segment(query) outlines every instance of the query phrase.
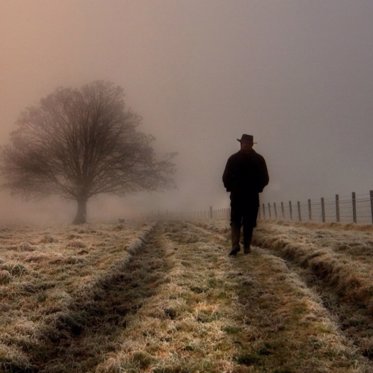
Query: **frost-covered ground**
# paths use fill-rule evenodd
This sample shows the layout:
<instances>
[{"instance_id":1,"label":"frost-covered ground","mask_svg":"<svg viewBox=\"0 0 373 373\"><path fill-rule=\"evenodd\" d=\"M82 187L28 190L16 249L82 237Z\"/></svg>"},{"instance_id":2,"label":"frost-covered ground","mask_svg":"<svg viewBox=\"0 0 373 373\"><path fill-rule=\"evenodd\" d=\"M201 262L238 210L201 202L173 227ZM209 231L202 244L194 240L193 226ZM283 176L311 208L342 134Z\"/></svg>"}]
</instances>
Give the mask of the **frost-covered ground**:
<instances>
[{"instance_id":1,"label":"frost-covered ground","mask_svg":"<svg viewBox=\"0 0 373 373\"><path fill-rule=\"evenodd\" d=\"M372 372L372 230L349 230L336 227L294 225L266 223L256 229L252 254L245 256L241 253L235 258L229 257L229 231L227 221L179 221L161 222L149 232L149 224L88 225L81 227L66 227L43 229L1 229L0 234L0 372L143 372L166 373L191 372ZM132 252L132 242L143 242ZM147 231L146 241L136 240Z\"/></svg>"},{"instance_id":2,"label":"frost-covered ground","mask_svg":"<svg viewBox=\"0 0 373 373\"><path fill-rule=\"evenodd\" d=\"M138 236L142 226L117 224L115 225L94 225L78 227L71 226L42 229L32 228L1 228L0 236L0 363L10 371L18 371L12 367L12 361L24 367L28 366L28 352L34 350L49 326L68 313L73 304L80 301L90 287L94 287L98 280L108 272L114 264L125 259L128 255L126 249Z\"/></svg>"},{"instance_id":3,"label":"frost-covered ground","mask_svg":"<svg viewBox=\"0 0 373 373\"><path fill-rule=\"evenodd\" d=\"M294 224L283 222L260 222L254 234L254 245L269 253L282 259L291 270L298 274L312 291L319 295L323 304L330 310L344 334L358 346L364 355L371 359L373 358L373 226L369 225L337 224L304 224L298 223ZM223 220L198 223L210 230L224 235L228 239L229 235L228 222Z\"/></svg>"}]
</instances>

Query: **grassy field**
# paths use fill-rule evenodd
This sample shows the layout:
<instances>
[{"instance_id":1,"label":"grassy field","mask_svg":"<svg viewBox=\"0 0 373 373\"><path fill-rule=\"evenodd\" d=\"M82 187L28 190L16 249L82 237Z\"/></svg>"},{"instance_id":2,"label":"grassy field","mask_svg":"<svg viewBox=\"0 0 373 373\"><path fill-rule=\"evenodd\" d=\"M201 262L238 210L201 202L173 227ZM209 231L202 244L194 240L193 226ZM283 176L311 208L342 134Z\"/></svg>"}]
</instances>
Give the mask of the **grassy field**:
<instances>
[{"instance_id":1,"label":"grassy field","mask_svg":"<svg viewBox=\"0 0 373 373\"><path fill-rule=\"evenodd\" d=\"M252 254L244 256L241 252L236 258L229 257L229 233L226 221L206 222L176 222L159 222L155 225L141 224L87 225L80 227L0 229L0 372L87 372L126 373L149 372L157 373L222 372L372 372L373 327L372 322L372 275L373 231L361 231L336 227L311 226L265 223L256 229Z\"/></svg>"}]
</instances>

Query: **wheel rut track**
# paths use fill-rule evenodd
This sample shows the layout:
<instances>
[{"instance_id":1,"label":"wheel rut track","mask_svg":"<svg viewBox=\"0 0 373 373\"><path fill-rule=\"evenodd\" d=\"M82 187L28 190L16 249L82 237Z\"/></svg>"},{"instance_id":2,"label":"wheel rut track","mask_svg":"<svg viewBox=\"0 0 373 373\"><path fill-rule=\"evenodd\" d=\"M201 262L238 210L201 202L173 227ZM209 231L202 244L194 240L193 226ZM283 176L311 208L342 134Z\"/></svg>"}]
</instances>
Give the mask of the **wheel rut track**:
<instances>
[{"instance_id":1,"label":"wheel rut track","mask_svg":"<svg viewBox=\"0 0 373 373\"><path fill-rule=\"evenodd\" d=\"M168 224L157 227L148 237L147 242L122 266L114 266L120 271L104 277L93 290L74 299L67 310L57 321L41 331L39 343L31 350L26 351L34 368L27 370L13 367L6 372L75 373L94 372L116 356L119 371L143 372L144 369L127 370L126 364L132 364L133 352L142 346L141 351L148 351L158 359L156 367L163 366L168 350L158 352L166 343L171 349L170 372L182 371L214 373L229 372L275 371L279 363L286 367L286 360L292 357L282 353L281 346L262 344L267 341L276 341L277 335L286 336L289 324L277 311L283 297L274 291L272 277L268 275L267 263L280 262L279 256L266 249L254 249L253 262L249 256L243 260L228 257L225 248L228 236L193 225L176 223L172 228L163 229ZM216 350L225 355L226 364L234 365L235 369L193 369L196 355L202 360L206 352L214 354ZM283 371L296 372L325 372L326 370L314 370L311 359L314 354L332 364L333 356L323 356L304 338L299 339L292 331L295 340L302 341L305 351L308 370L297 368ZM126 341L134 342L134 350L124 350ZM294 348L293 366L298 367L296 356L303 358ZM354 353L352 361L360 366L360 356ZM215 329L214 323L222 321L224 328ZM281 282L281 265L275 277ZM364 373L369 370L352 370L345 371ZM291 341L282 339L287 346L292 346ZM296 273L297 265L293 266L290 273ZM186 339L179 330L189 333ZM223 334L224 349L219 339ZM153 349L147 345L154 339ZM229 356L224 352L226 347L230 351ZM233 351L229 346L237 343ZM196 344L188 343L196 338ZM333 352L328 343L328 352ZM257 351L256 355L250 354L253 350ZM216 360L210 360L213 367ZM258 271L258 263L263 264ZM278 316L274 321L270 316ZM180 343L175 345L173 338ZM315 368L319 366L315 360ZM320 341L326 340L321 336ZM289 268L292 263L287 262Z\"/></svg>"},{"instance_id":2,"label":"wheel rut track","mask_svg":"<svg viewBox=\"0 0 373 373\"><path fill-rule=\"evenodd\" d=\"M373 322L372 317L365 306L354 302L350 302L336 292L335 286L328 283L325 278L312 271L311 268L304 266L293 258L289 257L267 247L256 246L265 253L278 257L284 260L289 270L297 274L306 285L312 291L317 294L321 301L323 306L329 311L331 319L335 320L344 336L358 349L361 355L372 363L373 361L373 353L371 344L366 345L366 341L372 338L373 328ZM204 233L212 235L218 239L224 241L228 242L228 236L218 229L214 230L201 225L190 222L189 224Z\"/></svg>"},{"instance_id":3,"label":"wheel rut track","mask_svg":"<svg viewBox=\"0 0 373 373\"><path fill-rule=\"evenodd\" d=\"M33 351L29 351L32 367L26 372L49 373L66 372L68 364L71 372L92 372L108 352L114 352L118 347L115 342L121 334L125 331L127 323L127 316L136 314L146 301L155 294L162 283L169 269L163 246L159 245L158 238L161 232L159 227L155 227L139 250L132 254L123 267L118 264L116 273L109 274L92 289L87 297L77 298L72 302L67 312L59 316L53 323L42 330L39 340ZM90 351L87 347L87 341L89 346L98 346ZM24 371L13 367L10 371ZM155 252L159 260L154 260ZM108 341L102 345L102 340Z\"/></svg>"}]
</instances>

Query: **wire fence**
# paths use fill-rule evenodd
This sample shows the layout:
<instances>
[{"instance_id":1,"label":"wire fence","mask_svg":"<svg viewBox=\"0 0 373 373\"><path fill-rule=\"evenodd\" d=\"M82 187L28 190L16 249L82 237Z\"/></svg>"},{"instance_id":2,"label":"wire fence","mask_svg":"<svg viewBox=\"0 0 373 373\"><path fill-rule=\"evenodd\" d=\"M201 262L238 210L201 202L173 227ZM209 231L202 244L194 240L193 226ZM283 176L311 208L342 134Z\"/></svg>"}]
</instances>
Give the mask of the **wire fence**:
<instances>
[{"instance_id":1,"label":"wire fence","mask_svg":"<svg viewBox=\"0 0 373 373\"><path fill-rule=\"evenodd\" d=\"M357 195L354 191L350 196L341 197L337 194L332 198L328 199L323 197L317 200L308 199L307 201L302 201L272 202L262 203L259 210L259 219L268 220L277 219L294 221L329 222L346 223L369 224L373 224L373 190L366 194Z\"/></svg>"},{"instance_id":2,"label":"wire fence","mask_svg":"<svg viewBox=\"0 0 373 373\"><path fill-rule=\"evenodd\" d=\"M337 194L332 198L308 199L305 201L290 201L264 202L260 204L258 216L259 220L279 220L305 222L321 222L325 223L330 222L345 223L368 224L373 224L373 191L368 191L370 193L357 195L354 191L350 196L341 196ZM211 205L209 210L196 211L192 213L193 217L204 218L229 218L230 212L229 208L214 209Z\"/></svg>"}]
</instances>

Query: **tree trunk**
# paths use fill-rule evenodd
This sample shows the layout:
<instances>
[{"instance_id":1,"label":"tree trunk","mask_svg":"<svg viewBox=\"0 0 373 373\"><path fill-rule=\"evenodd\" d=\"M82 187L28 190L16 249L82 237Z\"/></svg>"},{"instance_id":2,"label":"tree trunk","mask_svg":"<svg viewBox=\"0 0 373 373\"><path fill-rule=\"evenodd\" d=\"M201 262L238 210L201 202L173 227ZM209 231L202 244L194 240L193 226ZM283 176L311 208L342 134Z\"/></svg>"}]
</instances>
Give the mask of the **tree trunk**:
<instances>
[{"instance_id":1,"label":"tree trunk","mask_svg":"<svg viewBox=\"0 0 373 373\"><path fill-rule=\"evenodd\" d=\"M77 208L77 213L75 218L73 222L73 224L82 224L86 223L87 207L87 198L81 198L76 200L78 205Z\"/></svg>"}]
</instances>

